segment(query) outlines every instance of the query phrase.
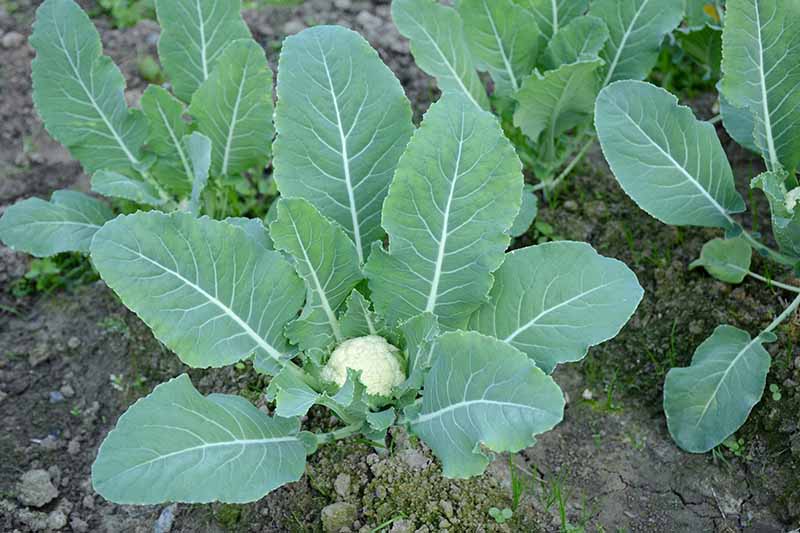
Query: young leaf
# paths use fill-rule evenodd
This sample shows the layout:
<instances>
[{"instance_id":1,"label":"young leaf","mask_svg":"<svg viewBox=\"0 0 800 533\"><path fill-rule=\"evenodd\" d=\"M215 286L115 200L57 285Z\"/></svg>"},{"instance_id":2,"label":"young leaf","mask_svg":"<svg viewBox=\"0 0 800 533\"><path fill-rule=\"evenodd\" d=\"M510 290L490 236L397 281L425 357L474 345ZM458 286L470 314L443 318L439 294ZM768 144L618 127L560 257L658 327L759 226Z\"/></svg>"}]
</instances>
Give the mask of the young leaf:
<instances>
[{"instance_id":1,"label":"young leaf","mask_svg":"<svg viewBox=\"0 0 800 533\"><path fill-rule=\"evenodd\" d=\"M733 173L712 124L696 120L690 109L679 105L676 97L664 90L643 82L621 80L602 90L597 100L595 122L602 149L617 179L627 194L643 209L663 222L672 225L688 225L729 228L736 224L730 215L744 211L744 203L734 186Z\"/></svg>"},{"instance_id":2,"label":"young leaf","mask_svg":"<svg viewBox=\"0 0 800 533\"><path fill-rule=\"evenodd\" d=\"M723 78L720 86L726 98L736 107L749 109L755 116L755 139L771 171L782 167L793 173L800 161L800 38L800 4L794 0L729 0L726 5L726 14L723 35Z\"/></svg>"},{"instance_id":3,"label":"young leaf","mask_svg":"<svg viewBox=\"0 0 800 533\"><path fill-rule=\"evenodd\" d=\"M304 298L303 283L280 254L258 248L244 231L230 224L179 212L168 214L153 211L122 216L106 224L93 240L91 250L93 263L104 280L119 296L154 332L155 336L176 353L183 362L192 367L219 367L234 363L253 354L259 359L270 360L277 364L291 351L283 336L283 327L297 315Z\"/></svg>"},{"instance_id":4,"label":"young leaf","mask_svg":"<svg viewBox=\"0 0 800 533\"><path fill-rule=\"evenodd\" d=\"M528 230L536 217L538 213L538 198L530 185L525 185L523 189L523 194L521 208L514 222L510 231L511 236L516 238L525 234Z\"/></svg>"},{"instance_id":5,"label":"young leaf","mask_svg":"<svg viewBox=\"0 0 800 533\"><path fill-rule=\"evenodd\" d=\"M91 190L106 196L127 199L142 204L156 207L162 205L166 202L160 195L158 191L149 183L140 179L136 179L113 171L100 170L93 175L91 179Z\"/></svg>"},{"instance_id":6,"label":"young leaf","mask_svg":"<svg viewBox=\"0 0 800 533\"><path fill-rule=\"evenodd\" d=\"M355 243L360 265L364 262L371 243L385 235L380 225L380 211L398 161L413 131L410 106L398 81L365 40L356 33L341 27L318 26L286 39L281 52L277 90L276 125L278 133L274 149L275 178L282 195L304 198L316 206L323 215L339 223Z\"/></svg>"},{"instance_id":7,"label":"young leaf","mask_svg":"<svg viewBox=\"0 0 800 533\"><path fill-rule=\"evenodd\" d=\"M734 106L728 101L724 94L719 92L720 111L725 129L732 138L740 145L755 153L759 153L760 151L755 142L755 116L747 109L741 109Z\"/></svg>"},{"instance_id":8,"label":"young leaf","mask_svg":"<svg viewBox=\"0 0 800 533\"><path fill-rule=\"evenodd\" d=\"M399 328L404 336L405 346L405 353L407 357L407 380L398 387L399 396L408 391L417 391L422 387L425 374L432 364L432 357L436 339L440 334L440 328L436 316L431 313L422 313L400 324Z\"/></svg>"},{"instance_id":9,"label":"young leaf","mask_svg":"<svg viewBox=\"0 0 800 533\"><path fill-rule=\"evenodd\" d=\"M158 45L159 56L164 69L172 84L176 95L185 102L189 102L197 89L209 78L226 46L234 40L250 38L250 33L240 14L240 0L155 0L161 34Z\"/></svg>"},{"instance_id":10,"label":"young leaf","mask_svg":"<svg viewBox=\"0 0 800 533\"><path fill-rule=\"evenodd\" d=\"M534 443L534 435L550 430L563 418L564 398L558 385L521 352L501 341L473 332L458 331L444 334L436 341L433 366L426 377L422 406L406 409L410 430L422 438L441 461L445 477L464 478L481 474L491 460L482 450L482 446L494 452L516 452Z\"/></svg>"},{"instance_id":11,"label":"young leaf","mask_svg":"<svg viewBox=\"0 0 800 533\"><path fill-rule=\"evenodd\" d=\"M457 9L467 30L464 34L478 69L489 72L495 84L495 93L501 96L509 96L518 91L524 78L528 76L535 66L538 55L540 36L534 15L511 0L462 0L457 4Z\"/></svg>"},{"instance_id":12,"label":"young leaf","mask_svg":"<svg viewBox=\"0 0 800 533\"><path fill-rule=\"evenodd\" d=\"M37 198L30 198L19 202L7 208L0 219L0 240L13 250L22 251L38 257L45 257L68 251L88 253L92 238L104 223L113 217L113 212L103 203L80 192L61 190L53 193L50 202Z\"/></svg>"},{"instance_id":13,"label":"young leaf","mask_svg":"<svg viewBox=\"0 0 800 533\"><path fill-rule=\"evenodd\" d=\"M747 332L727 325L723 325L716 328L713 334L696 349L690 367L671 369L667 375L664 390L664 408L670 433L679 446L688 452L703 453L718 445L737 430L746 420L751 410L762 398L771 359L767 351L762 346L764 339L759 336L752 340Z\"/></svg>"},{"instance_id":14,"label":"young leaf","mask_svg":"<svg viewBox=\"0 0 800 533\"><path fill-rule=\"evenodd\" d=\"M186 153L191 163L192 173L192 188L189 206L189 212L196 216L199 216L201 207L201 196L208 182L212 151L212 143L210 139L201 133L195 132L183 139Z\"/></svg>"},{"instance_id":15,"label":"young leaf","mask_svg":"<svg viewBox=\"0 0 800 533\"><path fill-rule=\"evenodd\" d=\"M370 303L358 290L354 289L346 301L346 310L342 315L340 321L342 335L346 338L351 338L372 335L377 335L382 334L385 330L385 324L382 318L373 312Z\"/></svg>"},{"instance_id":16,"label":"young leaf","mask_svg":"<svg viewBox=\"0 0 800 533\"><path fill-rule=\"evenodd\" d=\"M485 298L492 284L491 273L503 262L503 252L510 242L508 232L520 207L523 182L520 162L495 117L477 109L461 95L449 95L432 105L401 159L384 205L383 224L389 235L389 252L376 243L365 269L376 310L392 325L423 312L435 313L441 324L454 329L465 323L469 316Z\"/></svg>"},{"instance_id":17,"label":"young leaf","mask_svg":"<svg viewBox=\"0 0 800 533\"><path fill-rule=\"evenodd\" d=\"M435 78L443 94L458 94L465 98L478 109L489 109L489 104L486 91L475 69L472 57L464 36L463 22L457 11L434 0L393 0L391 8L394 22L401 34L410 40L411 51L418 66L424 71Z\"/></svg>"},{"instance_id":18,"label":"young leaf","mask_svg":"<svg viewBox=\"0 0 800 533\"><path fill-rule=\"evenodd\" d=\"M590 61L597 58L609 37L609 32L604 22L599 18L590 16L581 16L573 20L552 38L544 52L541 61L542 66L547 70L555 69L562 65L583 61Z\"/></svg>"},{"instance_id":19,"label":"young leaf","mask_svg":"<svg viewBox=\"0 0 800 533\"><path fill-rule=\"evenodd\" d=\"M644 79L655 65L664 38L682 22L684 10L684 0L594 0L588 14L602 19L609 29L610 37L600 55L606 62L603 86L615 81L627 79L640 80Z\"/></svg>"},{"instance_id":20,"label":"young leaf","mask_svg":"<svg viewBox=\"0 0 800 533\"><path fill-rule=\"evenodd\" d=\"M773 235L783 251L791 256L800 258L800 208L797 204L797 190L793 201L790 197L790 193L787 189L786 182L788 175L784 172L765 172L753 179L750 186L763 190L770 204L772 215L772 223Z\"/></svg>"},{"instance_id":21,"label":"young leaf","mask_svg":"<svg viewBox=\"0 0 800 533\"><path fill-rule=\"evenodd\" d=\"M92 468L92 483L95 490L106 499L120 504L154 504L168 502L204 503L215 501L242 503L255 501L281 485L298 480L304 474L306 449L299 435L299 419L270 418L243 398L235 395L213 394L204 397L194 388L186 373L157 386L151 394L137 402L124 414L102 444Z\"/></svg>"},{"instance_id":22,"label":"young leaf","mask_svg":"<svg viewBox=\"0 0 800 533\"><path fill-rule=\"evenodd\" d=\"M702 249L700 258L691 263L690 269L703 266L709 274L723 282L737 284L742 282L746 277L750 267L752 252L750 245L742 238L725 239L715 238L704 245Z\"/></svg>"},{"instance_id":23,"label":"young leaf","mask_svg":"<svg viewBox=\"0 0 800 533\"><path fill-rule=\"evenodd\" d=\"M191 115L196 118L199 130L211 139L213 148L212 173L219 176L236 174L255 167L263 167L269 157L273 132L272 74L263 51L259 44L251 40L239 40L228 45L220 56L217 66L193 96L189 110Z\"/></svg>"},{"instance_id":24,"label":"young leaf","mask_svg":"<svg viewBox=\"0 0 800 533\"><path fill-rule=\"evenodd\" d=\"M89 18L73 0L47 0L39 7L30 43L38 54L32 63L33 99L49 133L69 149L73 156L81 162L87 174L102 169L121 171L130 171L140 165L140 149L148 132L146 122L140 112L128 110L124 96L125 81L119 70L108 57L102 55L102 47L99 35Z\"/></svg>"},{"instance_id":25,"label":"young leaf","mask_svg":"<svg viewBox=\"0 0 800 533\"><path fill-rule=\"evenodd\" d=\"M193 172L182 140L189 132L189 124L182 118L186 111L185 106L164 89L158 86L150 85L143 93L140 104L149 124L149 133L147 139L147 147L159 157L153 168L153 173L159 181L171 190L179 194L185 194L190 190L193 179Z\"/></svg>"},{"instance_id":26,"label":"young leaf","mask_svg":"<svg viewBox=\"0 0 800 533\"><path fill-rule=\"evenodd\" d=\"M335 341L340 342L344 340L337 314L337 310L362 278L354 245L341 227L325 218L307 200L281 198L277 207L278 219L270 225L270 233L276 248L285 252L293 258L296 271L305 280L308 292L302 315L287 327L288 338L303 350L324 347Z\"/></svg>"},{"instance_id":27,"label":"young leaf","mask_svg":"<svg viewBox=\"0 0 800 533\"><path fill-rule=\"evenodd\" d=\"M532 12L535 17L539 28L544 38L548 42L561 31L563 27L573 19L585 13L589 5L589 0L514 0L519 4L525 7Z\"/></svg>"},{"instance_id":28,"label":"young leaf","mask_svg":"<svg viewBox=\"0 0 800 533\"><path fill-rule=\"evenodd\" d=\"M373 430L378 431L384 431L391 427L396 418L396 410L392 407L379 412L368 412L366 416L368 423Z\"/></svg>"},{"instance_id":29,"label":"young leaf","mask_svg":"<svg viewBox=\"0 0 800 533\"><path fill-rule=\"evenodd\" d=\"M268 398L276 402L275 416L286 418L305 416L310 408L319 400L320 394L313 390L298 374L295 368L287 367L271 379L267 392Z\"/></svg>"},{"instance_id":30,"label":"young leaf","mask_svg":"<svg viewBox=\"0 0 800 533\"><path fill-rule=\"evenodd\" d=\"M588 244L576 242L558 241L509 252L505 261L495 275L495 282L487 302L471 317L470 328L507 342L527 355L545 372L550 373L560 363L577 361L585 357L590 346L597 345L616 336L633 314L642 298L643 291L634 273L620 261L601 256Z\"/></svg>"}]
</instances>

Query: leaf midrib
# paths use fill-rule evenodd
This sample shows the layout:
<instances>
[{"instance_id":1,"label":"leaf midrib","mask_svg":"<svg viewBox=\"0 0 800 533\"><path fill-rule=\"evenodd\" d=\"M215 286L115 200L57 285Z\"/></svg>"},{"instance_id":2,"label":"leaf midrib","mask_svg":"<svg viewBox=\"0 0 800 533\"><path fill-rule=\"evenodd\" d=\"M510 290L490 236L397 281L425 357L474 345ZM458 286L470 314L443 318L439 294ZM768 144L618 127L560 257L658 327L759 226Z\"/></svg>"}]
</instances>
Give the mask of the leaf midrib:
<instances>
[{"instance_id":1,"label":"leaf midrib","mask_svg":"<svg viewBox=\"0 0 800 533\"><path fill-rule=\"evenodd\" d=\"M635 14L631 22L626 29L620 42L620 44L616 52L613 60L609 68L608 73L602 85L607 87L615 71L622 53L632 32L632 30L645 7L649 2L651 0L644 0Z\"/></svg>"}]
</instances>

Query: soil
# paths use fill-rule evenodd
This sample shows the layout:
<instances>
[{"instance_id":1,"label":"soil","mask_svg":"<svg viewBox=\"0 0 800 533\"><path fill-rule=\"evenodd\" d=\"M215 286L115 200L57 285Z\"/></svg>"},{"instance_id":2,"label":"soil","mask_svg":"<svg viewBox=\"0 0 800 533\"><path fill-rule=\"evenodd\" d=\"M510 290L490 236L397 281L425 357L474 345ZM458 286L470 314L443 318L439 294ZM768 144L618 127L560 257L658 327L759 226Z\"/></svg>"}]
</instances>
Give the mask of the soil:
<instances>
[{"instance_id":1,"label":"soil","mask_svg":"<svg viewBox=\"0 0 800 533\"><path fill-rule=\"evenodd\" d=\"M154 339L145 326L100 282L43 295L13 296L8 289L26 271L29 258L0 246L0 462L0 531L197 531L320 531L332 507L352 516L343 531L435 532L440 531L562 531L567 523L592 531L675 532L726 531L783 532L800 525L800 324L796 320L779 330L780 341L768 347L774 361L767 383L780 385L783 397L777 401L766 395L737 436L742 448L703 455L684 454L669 440L660 406L663 378L669 367L687 365L694 349L719 323L729 323L755 333L783 308L785 295L750 280L733 288L687 267L714 231L668 228L641 211L621 192L596 148L550 205L541 206L539 220L552 224L558 237L591 242L602 254L623 260L635 271L647 293L641 307L618 338L593 349L583 363L557 369L555 377L570 398L563 423L519 455L498 457L485 476L469 480L446 480L428 449L399 430L392 435L392 453L381 453L354 439L327 446L310 458L305 477L250 505L118 506L94 495L88 476L98 446L124 409L159 383L187 371L202 392L240 393L264 408L264 380L248 367L208 371L187 369ZM25 44L0 50L0 209L28 196L46 197L57 188L87 189L87 179L68 153L46 135L29 99L31 49ZM419 116L436 96L434 83L414 66L407 46L390 23L388 1L310 0L300 7L249 10L245 18L274 66L281 38L310 24L333 23L349 26L365 35L400 79ZM112 29L108 19L97 17L106 51L121 67L128 81L128 100L135 102L145 87L136 67L140 54L154 54L158 27L147 20L128 30ZM12 31L28 36L37 1L0 0L0 37ZM728 144L742 193L758 166L753 158ZM47 502L36 508L20 483L26 473L41 470L32 476L42 481ZM514 517L502 525L489 515L489 508L514 508ZM755 198L757 218L747 218L746 225L769 220L764 202ZM533 229L514 246L528 245L547 238ZM322 411L312 411L308 425L323 426L331 422ZM692 101L700 113L708 114L708 98ZM753 269L765 273L768 265L756 257Z\"/></svg>"}]
</instances>

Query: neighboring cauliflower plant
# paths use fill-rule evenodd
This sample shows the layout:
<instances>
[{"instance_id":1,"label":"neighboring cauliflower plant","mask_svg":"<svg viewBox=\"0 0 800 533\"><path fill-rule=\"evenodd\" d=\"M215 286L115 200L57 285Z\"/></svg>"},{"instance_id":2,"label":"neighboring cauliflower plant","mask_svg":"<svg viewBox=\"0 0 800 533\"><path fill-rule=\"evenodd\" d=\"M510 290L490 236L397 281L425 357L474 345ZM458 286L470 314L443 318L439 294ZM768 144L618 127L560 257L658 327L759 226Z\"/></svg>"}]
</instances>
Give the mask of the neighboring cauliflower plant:
<instances>
[{"instance_id":1,"label":"neighboring cauliflower plant","mask_svg":"<svg viewBox=\"0 0 800 533\"><path fill-rule=\"evenodd\" d=\"M430 108L418 130L411 123L411 108L397 79L363 38L342 27L318 26L286 39L281 50L275 116L274 173L281 195L268 231L259 220L216 221L192 212L139 212L104 222L90 242L91 259L105 282L186 365L199 368L220 367L251 359L256 370L272 376L265 395L275 404L273 417L236 395L200 395L186 373L162 384L128 409L102 444L92 471L92 484L103 497L119 503L148 504L163 502L249 502L303 475L306 457L319 445L356 434L384 447L388 428L396 424L421 438L440 459L445 476L464 477L482 474L495 452L515 452L533 444L535 435L553 428L563 417L564 395L549 374L560 363L581 360L592 346L614 337L636 309L643 294L634 274L621 262L600 256L586 243L556 242L508 252L511 229L522 203L523 178L518 158L495 118L458 94L448 94ZM342 424L326 434L301 431L301 419L314 404L330 408ZM233 92L234 101L214 98L197 103L199 116L213 115L221 104L269 93L268 83ZM231 68L252 52L237 41L217 50L228 58L219 68ZM108 66L107 59L96 57L94 67Z\"/></svg>"}]
</instances>

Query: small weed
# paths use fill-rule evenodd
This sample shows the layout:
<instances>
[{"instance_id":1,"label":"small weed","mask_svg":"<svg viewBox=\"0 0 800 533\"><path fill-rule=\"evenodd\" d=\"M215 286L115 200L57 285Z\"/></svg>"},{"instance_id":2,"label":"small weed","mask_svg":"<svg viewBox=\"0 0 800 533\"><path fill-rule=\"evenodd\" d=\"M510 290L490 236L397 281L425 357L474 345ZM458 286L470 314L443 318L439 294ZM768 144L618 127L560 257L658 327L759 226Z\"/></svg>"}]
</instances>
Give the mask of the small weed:
<instances>
[{"instance_id":1,"label":"small weed","mask_svg":"<svg viewBox=\"0 0 800 533\"><path fill-rule=\"evenodd\" d=\"M489 510L489 515L494 519L497 524L502 524L509 520L513 517L513 511L509 508L500 509L496 507L491 507Z\"/></svg>"},{"instance_id":2,"label":"small weed","mask_svg":"<svg viewBox=\"0 0 800 533\"><path fill-rule=\"evenodd\" d=\"M777 402L781 400L782 396L780 388L778 385L773 383L774 384L770 384L769 389L771 393L772 397L773 400Z\"/></svg>"}]
</instances>

